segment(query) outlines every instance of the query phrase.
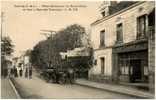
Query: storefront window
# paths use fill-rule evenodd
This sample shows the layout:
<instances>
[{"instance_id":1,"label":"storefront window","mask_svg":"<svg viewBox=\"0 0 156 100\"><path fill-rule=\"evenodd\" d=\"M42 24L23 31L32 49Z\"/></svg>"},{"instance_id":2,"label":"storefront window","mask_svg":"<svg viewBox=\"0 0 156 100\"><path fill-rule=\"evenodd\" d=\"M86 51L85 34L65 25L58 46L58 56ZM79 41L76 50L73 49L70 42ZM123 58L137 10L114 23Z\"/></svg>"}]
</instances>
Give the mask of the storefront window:
<instances>
[{"instance_id":1,"label":"storefront window","mask_svg":"<svg viewBox=\"0 0 156 100\"><path fill-rule=\"evenodd\" d=\"M128 66L125 66L125 74L128 75Z\"/></svg>"},{"instance_id":2,"label":"storefront window","mask_svg":"<svg viewBox=\"0 0 156 100\"><path fill-rule=\"evenodd\" d=\"M121 61L120 59L120 66L119 64L120 68L120 71L121 75L128 75L129 73L129 71L128 60L126 60L122 59Z\"/></svg>"},{"instance_id":3,"label":"storefront window","mask_svg":"<svg viewBox=\"0 0 156 100\"><path fill-rule=\"evenodd\" d=\"M125 69L123 65L121 68L121 74L124 75L125 74L125 70L123 69Z\"/></svg>"},{"instance_id":4,"label":"storefront window","mask_svg":"<svg viewBox=\"0 0 156 100\"><path fill-rule=\"evenodd\" d=\"M148 66L144 66L144 75L147 76L148 74Z\"/></svg>"},{"instance_id":5,"label":"storefront window","mask_svg":"<svg viewBox=\"0 0 156 100\"><path fill-rule=\"evenodd\" d=\"M130 75L133 75L133 68L134 67L130 66Z\"/></svg>"}]
</instances>

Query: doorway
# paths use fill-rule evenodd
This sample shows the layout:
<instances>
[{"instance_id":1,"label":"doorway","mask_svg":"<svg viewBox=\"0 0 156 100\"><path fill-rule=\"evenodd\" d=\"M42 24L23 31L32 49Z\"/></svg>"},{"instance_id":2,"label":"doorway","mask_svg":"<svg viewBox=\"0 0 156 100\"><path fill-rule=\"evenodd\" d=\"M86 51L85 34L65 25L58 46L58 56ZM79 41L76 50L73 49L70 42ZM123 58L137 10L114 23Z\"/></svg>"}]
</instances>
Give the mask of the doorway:
<instances>
[{"instance_id":1,"label":"doorway","mask_svg":"<svg viewBox=\"0 0 156 100\"><path fill-rule=\"evenodd\" d=\"M101 74L104 74L105 70L105 60L103 56L101 59L100 57L101 61Z\"/></svg>"},{"instance_id":2,"label":"doorway","mask_svg":"<svg viewBox=\"0 0 156 100\"><path fill-rule=\"evenodd\" d=\"M130 60L130 67L131 65L130 70L130 74L131 72L130 77L130 81L133 82L141 82L142 76L141 64L141 60L139 59L135 59L137 60Z\"/></svg>"}]
</instances>

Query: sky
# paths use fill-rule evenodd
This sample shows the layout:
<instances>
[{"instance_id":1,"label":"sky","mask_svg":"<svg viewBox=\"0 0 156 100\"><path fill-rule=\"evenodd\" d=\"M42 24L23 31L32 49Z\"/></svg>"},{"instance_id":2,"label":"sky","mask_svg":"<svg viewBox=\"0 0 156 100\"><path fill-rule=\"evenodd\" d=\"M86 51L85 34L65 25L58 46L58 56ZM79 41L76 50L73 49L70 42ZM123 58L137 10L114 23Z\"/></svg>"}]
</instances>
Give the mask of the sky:
<instances>
[{"instance_id":1,"label":"sky","mask_svg":"<svg viewBox=\"0 0 156 100\"><path fill-rule=\"evenodd\" d=\"M99 7L100 6L102 2L98 1L99 2L93 1L92 2L86 1L70 1L66 2L64 1L60 2L52 1L47 2L43 1L42 2L36 1L3 1L2 4L2 11L4 12L3 23L3 36L9 36L15 46L14 49L15 50L13 54L15 56L20 56L20 54L24 51L28 49L33 49L34 46L40 41L46 39L46 37L45 36L41 34L41 30L53 30L57 31L66 27L72 24L79 24L87 29L88 31L90 27L90 24L97 20L100 16ZM65 11L64 9L70 10L66 7L71 5L78 6L80 7L72 7L73 11ZM51 10L54 9L61 9L61 11L57 11ZM33 11L27 10L31 8L33 9ZM41 10L40 11L35 9L39 8ZM51 9L47 11L43 9ZM33 7L30 6L33 5Z\"/></svg>"}]
</instances>

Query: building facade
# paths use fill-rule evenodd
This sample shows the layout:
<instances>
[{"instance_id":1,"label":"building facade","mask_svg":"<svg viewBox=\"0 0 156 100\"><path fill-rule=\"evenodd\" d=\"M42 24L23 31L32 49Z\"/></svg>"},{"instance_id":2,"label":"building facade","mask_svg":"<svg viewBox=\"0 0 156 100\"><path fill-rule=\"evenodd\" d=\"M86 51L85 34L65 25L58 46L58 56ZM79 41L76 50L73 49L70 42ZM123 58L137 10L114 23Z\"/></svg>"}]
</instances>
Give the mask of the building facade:
<instances>
[{"instance_id":1,"label":"building facade","mask_svg":"<svg viewBox=\"0 0 156 100\"><path fill-rule=\"evenodd\" d=\"M154 32L155 22L155 2L153 1L146 1L142 2L140 1L136 2L126 1L117 2L113 1L105 1L101 8L100 6L102 17L101 19L96 21L91 24L91 40L94 51L94 64L92 68L91 68L89 72L89 76L90 80L106 82L111 82L138 83L149 83L153 84L153 82L155 82L150 80L154 80L154 74L151 69L154 68L154 55L153 47L154 49L154 42L150 42L148 41L154 41L154 39L152 40L148 37L154 37L154 35L150 35L156 33ZM149 76L152 75L151 77Z\"/></svg>"}]
</instances>

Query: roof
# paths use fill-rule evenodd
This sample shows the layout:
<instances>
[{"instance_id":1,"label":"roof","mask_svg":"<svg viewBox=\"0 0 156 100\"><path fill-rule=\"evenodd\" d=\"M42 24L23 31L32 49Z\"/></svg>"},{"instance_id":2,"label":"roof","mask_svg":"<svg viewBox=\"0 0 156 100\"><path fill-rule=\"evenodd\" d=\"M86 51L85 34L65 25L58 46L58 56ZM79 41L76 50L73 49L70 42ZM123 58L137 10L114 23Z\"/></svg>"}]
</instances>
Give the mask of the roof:
<instances>
[{"instance_id":1,"label":"roof","mask_svg":"<svg viewBox=\"0 0 156 100\"><path fill-rule=\"evenodd\" d=\"M93 25L100 22L101 21L109 17L110 18L112 17L110 16L115 16L115 15L123 12L126 11L131 8L136 6L137 5L144 2L139 1L121 1L121 2L115 5L110 7L110 15L104 17L95 21L92 23L90 24ZM139 2L140 2L140 3L139 4Z\"/></svg>"},{"instance_id":2,"label":"roof","mask_svg":"<svg viewBox=\"0 0 156 100\"><path fill-rule=\"evenodd\" d=\"M86 56L90 56L90 49L85 47L78 47L80 48L76 48L72 50L68 50L67 52L60 52L61 56L64 58L66 57L64 56L71 57L78 57L82 56L82 57Z\"/></svg>"},{"instance_id":3,"label":"roof","mask_svg":"<svg viewBox=\"0 0 156 100\"><path fill-rule=\"evenodd\" d=\"M117 4L113 6L110 6L110 15L115 13L130 6L140 1L123 1L121 2L120 2Z\"/></svg>"},{"instance_id":4,"label":"roof","mask_svg":"<svg viewBox=\"0 0 156 100\"><path fill-rule=\"evenodd\" d=\"M72 50L67 51L67 57L71 57L82 56L89 56L90 54L89 49L84 47L79 47L81 48L76 48Z\"/></svg>"}]
</instances>

